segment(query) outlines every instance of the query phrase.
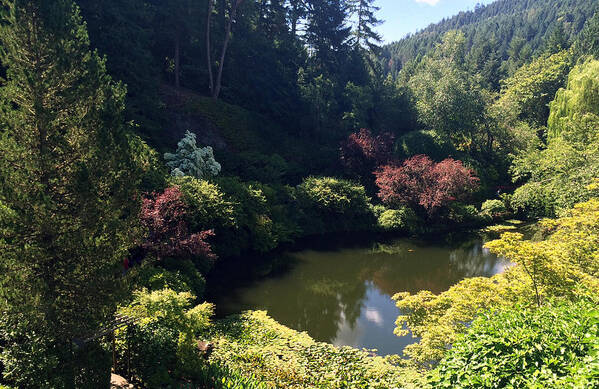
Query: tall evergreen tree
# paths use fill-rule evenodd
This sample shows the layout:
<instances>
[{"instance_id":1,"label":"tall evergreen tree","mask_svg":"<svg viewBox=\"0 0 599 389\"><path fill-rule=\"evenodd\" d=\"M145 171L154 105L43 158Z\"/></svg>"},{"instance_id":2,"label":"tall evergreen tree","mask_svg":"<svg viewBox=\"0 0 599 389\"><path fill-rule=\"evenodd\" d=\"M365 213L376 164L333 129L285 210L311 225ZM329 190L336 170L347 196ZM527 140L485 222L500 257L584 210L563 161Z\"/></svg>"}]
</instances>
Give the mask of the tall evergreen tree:
<instances>
[{"instance_id":1,"label":"tall evergreen tree","mask_svg":"<svg viewBox=\"0 0 599 389\"><path fill-rule=\"evenodd\" d=\"M125 89L107 77L104 61L94 52L90 52L87 31L72 0L2 0L3 11L0 32L2 50L1 61L8 69L6 81L0 89L0 317L0 337L4 349L1 357L6 380L20 388L41 388L108 387L109 364L101 366L99 376L92 373L92 366L103 358L96 358L93 362L81 357L95 345L82 342L110 319L115 311L115 301L122 284L122 262L134 238L138 210L135 192L136 174L131 161L123 117Z\"/></svg>"},{"instance_id":2,"label":"tall evergreen tree","mask_svg":"<svg viewBox=\"0 0 599 389\"><path fill-rule=\"evenodd\" d=\"M309 13L308 18L308 25L306 33L306 40L316 65L320 70L331 74L342 63L341 59L347 51L351 28L347 24L347 20L349 16L349 9L345 0L308 0Z\"/></svg>"},{"instance_id":3,"label":"tall evergreen tree","mask_svg":"<svg viewBox=\"0 0 599 389\"><path fill-rule=\"evenodd\" d=\"M307 6L304 0L287 0L288 4L288 18L291 30L292 36L297 36L299 24L301 20L307 16Z\"/></svg>"},{"instance_id":4,"label":"tall evergreen tree","mask_svg":"<svg viewBox=\"0 0 599 389\"><path fill-rule=\"evenodd\" d=\"M377 52L380 48L379 44L383 41L381 35L376 32L374 28L383 23L375 15L380 8L374 5L374 0L349 0L348 3L352 14L356 21L356 25L354 33L356 46L375 52Z\"/></svg>"}]
</instances>

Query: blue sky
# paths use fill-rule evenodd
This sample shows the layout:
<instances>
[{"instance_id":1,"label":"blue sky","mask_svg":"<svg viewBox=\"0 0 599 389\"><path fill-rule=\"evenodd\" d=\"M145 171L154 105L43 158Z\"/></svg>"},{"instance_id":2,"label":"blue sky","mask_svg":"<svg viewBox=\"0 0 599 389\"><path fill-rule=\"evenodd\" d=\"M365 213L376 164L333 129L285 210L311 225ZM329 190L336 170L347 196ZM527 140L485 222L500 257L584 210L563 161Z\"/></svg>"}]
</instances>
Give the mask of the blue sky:
<instances>
[{"instance_id":1,"label":"blue sky","mask_svg":"<svg viewBox=\"0 0 599 389\"><path fill-rule=\"evenodd\" d=\"M389 43L400 39L409 33L413 33L433 23L440 21L445 17L453 16L461 11L472 10L477 3L488 4L495 0L376 0L374 3L382 9L378 13L378 17L386 22L377 29L382 35L385 42Z\"/></svg>"}]
</instances>

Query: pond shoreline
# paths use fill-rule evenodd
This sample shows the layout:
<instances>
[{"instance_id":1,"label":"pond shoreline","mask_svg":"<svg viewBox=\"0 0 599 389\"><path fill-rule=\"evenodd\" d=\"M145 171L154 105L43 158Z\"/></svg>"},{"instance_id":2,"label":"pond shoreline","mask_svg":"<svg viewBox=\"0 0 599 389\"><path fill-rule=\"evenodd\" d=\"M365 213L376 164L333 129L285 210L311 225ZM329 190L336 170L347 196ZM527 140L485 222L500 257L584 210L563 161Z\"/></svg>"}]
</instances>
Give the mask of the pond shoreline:
<instances>
[{"instance_id":1,"label":"pond shoreline","mask_svg":"<svg viewBox=\"0 0 599 389\"><path fill-rule=\"evenodd\" d=\"M434 293L445 291L464 278L494 275L504 270L506 263L483 248L483 244L490 236L481 234L481 229L470 229L437 235L410 237L386 234L371 234L367 235L339 234L324 236L301 241L307 249L295 245L294 250L277 252L254 258L243 258L223 264L211 280L209 301L216 303L217 319L255 310L267 311L274 320L296 331L305 331L317 341L356 348L379 349L379 355L400 354L405 346L416 341L410 337L396 337L393 333L397 316L401 314L391 298L395 293L404 291L415 293L421 290L430 290Z\"/></svg>"}]
</instances>

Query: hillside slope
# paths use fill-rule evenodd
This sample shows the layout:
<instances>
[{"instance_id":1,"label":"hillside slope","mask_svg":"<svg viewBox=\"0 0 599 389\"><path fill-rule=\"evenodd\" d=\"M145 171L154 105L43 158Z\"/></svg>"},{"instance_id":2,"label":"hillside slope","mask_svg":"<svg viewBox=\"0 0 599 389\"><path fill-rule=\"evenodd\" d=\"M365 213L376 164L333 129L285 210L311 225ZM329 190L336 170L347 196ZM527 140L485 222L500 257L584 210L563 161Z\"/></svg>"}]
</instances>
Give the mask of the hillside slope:
<instances>
[{"instance_id":1,"label":"hillside slope","mask_svg":"<svg viewBox=\"0 0 599 389\"><path fill-rule=\"evenodd\" d=\"M474 11L462 12L455 16L432 25L413 35L383 47L382 59L387 71L395 74L409 62L429 52L447 31L459 29L464 32L472 62L498 61L502 66L503 73L510 74L519 66L547 48L546 40L556 45L569 44L582 29L586 20L599 10L599 2L592 0L499 0L486 6L477 6Z\"/></svg>"}]
</instances>

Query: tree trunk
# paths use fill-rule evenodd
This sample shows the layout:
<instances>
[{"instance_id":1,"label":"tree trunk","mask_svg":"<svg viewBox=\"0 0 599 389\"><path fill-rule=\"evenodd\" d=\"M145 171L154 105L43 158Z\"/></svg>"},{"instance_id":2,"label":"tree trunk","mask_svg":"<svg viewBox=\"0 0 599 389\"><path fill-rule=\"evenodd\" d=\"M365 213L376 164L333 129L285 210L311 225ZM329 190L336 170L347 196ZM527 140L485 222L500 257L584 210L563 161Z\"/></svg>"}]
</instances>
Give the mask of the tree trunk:
<instances>
[{"instance_id":1,"label":"tree trunk","mask_svg":"<svg viewBox=\"0 0 599 389\"><path fill-rule=\"evenodd\" d=\"M215 86L212 95L213 99L217 100L219 96L222 84L222 76L224 65L225 58L231 36L232 25L235 20L236 15L238 7L242 4L244 0L235 0L232 6L231 13L229 19L227 23L224 40L219 63L219 67L216 80Z\"/></svg>"},{"instance_id":2,"label":"tree trunk","mask_svg":"<svg viewBox=\"0 0 599 389\"><path fill-rule=\"evenodd\" d=\"M174 60L175 64L175 85L176 89L180 89L180 35L178 27L177 30L175 40L175 56Z\"/></svg>"},{"instance_id":3,"label":"tree trunk","mask_svg":"<svg viewBox=\"0 0 599 389\"><path fill-rule=\"evenodd\" d=\"M208 0L208 5L206 25L206 44L207 66L209 78L209 86L210 94L212 95L214 91L214 85L212 65L211 50L211 19L213 7L213 0Z\"/></svg>"}]
</instances>

